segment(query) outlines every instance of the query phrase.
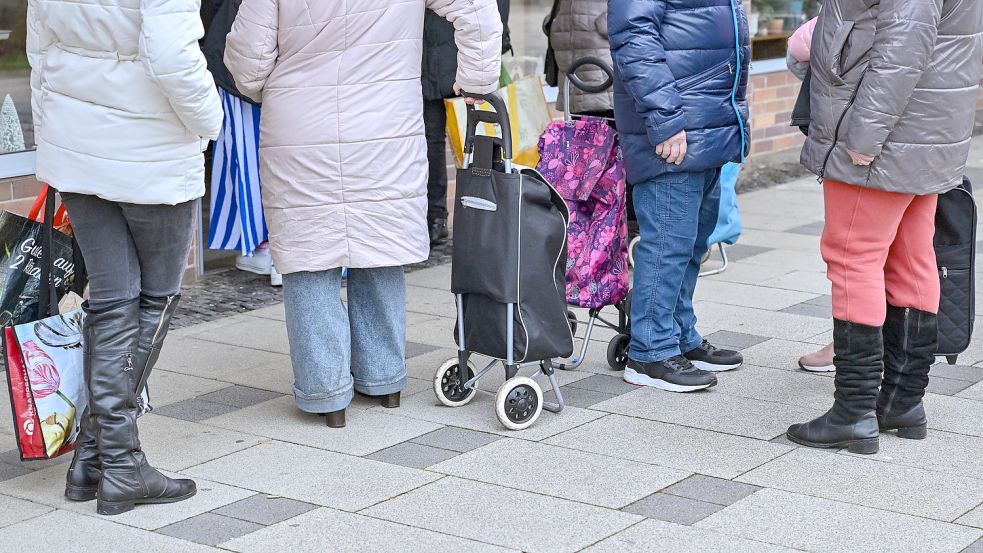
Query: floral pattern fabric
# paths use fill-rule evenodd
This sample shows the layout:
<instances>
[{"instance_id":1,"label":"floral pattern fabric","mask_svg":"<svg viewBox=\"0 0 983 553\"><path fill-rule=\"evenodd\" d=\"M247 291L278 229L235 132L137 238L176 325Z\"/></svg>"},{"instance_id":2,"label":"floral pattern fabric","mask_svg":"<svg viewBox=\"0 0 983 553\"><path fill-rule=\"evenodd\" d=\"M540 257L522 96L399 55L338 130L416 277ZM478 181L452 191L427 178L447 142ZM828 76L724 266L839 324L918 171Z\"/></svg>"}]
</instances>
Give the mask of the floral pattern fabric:
<instances>
[{"instance_id":1,"label":"floral pattern fabric","mask_svg":"<svg viewBox=\"0 0 983 553\"><path fill-rule=\"evenodd\" d=\"M570 211L570 221L568 229L568 259L566 268L567 300L569 305L587 308L599 308L618 303L626 297L629 287L625 171L617 132L604 119L586 117L576 121L552 123L540 138L539 149L541 160L536 168L557 190L567 203Z\"/></svg>"}]
</instances>

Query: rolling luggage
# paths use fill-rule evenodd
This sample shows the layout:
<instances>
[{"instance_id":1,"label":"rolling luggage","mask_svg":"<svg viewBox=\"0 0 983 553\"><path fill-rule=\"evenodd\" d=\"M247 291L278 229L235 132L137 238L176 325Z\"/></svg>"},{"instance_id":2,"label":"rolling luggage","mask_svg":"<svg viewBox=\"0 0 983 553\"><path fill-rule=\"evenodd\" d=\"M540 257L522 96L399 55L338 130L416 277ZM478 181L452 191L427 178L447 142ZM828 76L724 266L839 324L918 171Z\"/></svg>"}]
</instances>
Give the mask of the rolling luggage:
<instances>
[{"instance_id":1,"label":"rolling luggage","mask_svg":"<svg viewBox=\"0 0 983 553\"><path fill-rule=\"evenodd\" d=\"M975 312L975 254L977 219L977 210L970 181L964 177L963 185L939 196L936 217L935 247L941 285L941 297L938 315L938 356L944 356L950 364L955 364L959 355L969 347L974 328Z\"/></svg>"}]
</instances>

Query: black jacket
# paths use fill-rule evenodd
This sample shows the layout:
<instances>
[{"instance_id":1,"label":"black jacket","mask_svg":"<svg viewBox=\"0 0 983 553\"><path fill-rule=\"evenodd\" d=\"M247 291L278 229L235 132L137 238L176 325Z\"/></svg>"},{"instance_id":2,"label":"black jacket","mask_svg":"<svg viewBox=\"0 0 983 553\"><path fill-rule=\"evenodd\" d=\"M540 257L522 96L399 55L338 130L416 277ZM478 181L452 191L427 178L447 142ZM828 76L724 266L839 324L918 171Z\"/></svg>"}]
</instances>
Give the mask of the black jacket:
<instances>
[{"instance_id":1,"label":"black jacket","mask_svg":"<svg viewBox=\"0 0 983 553\"><path fill-rule=\"evenodd\" d=\"M449 22L429 9L426 10L424 28L422 74L423 93L425 101L439 100L455 96L453 89L456 80L458 51L454 39L454 26ZM497 0L503 24L503 53L510 51L511 47L508 28L509 0Z\"/></svg>"},{"instance_id":2,"label":"black jacket","mask_svg":"<svg viewBox=\"0 0 983 553\"><path fill-rule=\"evenodd\" d=\"M206 60L208 69L212 74L217 85L221 88L249 103L255 103L238 91L233 78L226 67L224 61L224 55L227 37L231 30L242 0L222 0L215 3L214 14L206 33L202 49Z\"/></svg>"}]
</instances>

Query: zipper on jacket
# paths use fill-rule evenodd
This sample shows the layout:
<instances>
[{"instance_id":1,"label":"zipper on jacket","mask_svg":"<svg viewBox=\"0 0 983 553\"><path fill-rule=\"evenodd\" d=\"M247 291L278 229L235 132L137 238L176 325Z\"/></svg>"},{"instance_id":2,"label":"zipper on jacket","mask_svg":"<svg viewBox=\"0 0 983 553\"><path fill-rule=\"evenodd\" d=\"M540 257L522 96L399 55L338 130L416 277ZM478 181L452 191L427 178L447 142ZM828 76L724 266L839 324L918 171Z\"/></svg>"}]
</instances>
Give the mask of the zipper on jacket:
<instances>
[{"instance_id":1,"label":"zipper on jacket","mask_svg":"<svg viewBox=\"0 0 983 553\"><path fill-rule=\"evenodd\" d=\"M154 332L151 343L149 345L149 354L147 362L149 365L153 352L154 345L158 342L160 335L164 328L166 321L167 314L176 296L168 296L163 310ZM142 393L143 389L146 385L149 378L150 373L145 365L142 370L141 378L137 385L137 392Z\"/></svg>"},{"instance_id":2,"label":"zipper on jacket","mask_svg":"<svg viewBox=\"0 0 983 553\"><path fill-rule=\"evenodd\" d=\"M735 38L735 74L734 81L731 93L731 103L738 121L738 128L741 139L740 163L743 164L746 158L747 143L748 139L745 132L745 121L740 111L737 101L736 94L740 85L742 64L740 28L740 22L738 21L739 11L737 0L731 0L732 18L734 26ZM727 66L730 67L729 61Z\"/></svg>"},{"instance_id":3,"label":"zipper on jacket","mask_svg":"<svg viewBox=\"0 0 983 553\"><path fill-rule=\"evenodd\" d=\"M676 82L676 87L680 92L692 89L720 75L724 75L725 69L728 73L733 74L732 61L728 61L719 63L706 70Z\"/></svg>"},{"instance_id":4,"label":"zipper on jacket","mask_svg":"<svg viewBox=\"0 0 983 553\"><path fill-rule=\"evenodd\" d=\"M948 277L948 267L944 266L940 269L942 269L942 277L943 279L947 279Z\"/></svg>"},{"instance_id":5,"label":"zipper on jacket","mask_svg":"<svg viewBox=\"0 0 983 553\"><path fill-rule=\"evenodd\" d=\"M835 148L837 146L842 125L845 120L846 115L849 110L855 103L861 86L868 70L869 66L865 68L855 89L854 89L848 102L841 113L834 130L833 141L826 154L823 161L818 179L820 183L824 182L827 166Z\"/></svg>"},{"instance_id":6,"label":"zipper on jacket","mask_svg":"<svg viewBox=\"0 0 983 553\"><path fill-rule=\"evenodd\" d=\"M127 353L126 358L126 362L124 367L124 371L126 372L130 372L134 370L132 355L131 353Z\"/></svg>"}]
</instances>

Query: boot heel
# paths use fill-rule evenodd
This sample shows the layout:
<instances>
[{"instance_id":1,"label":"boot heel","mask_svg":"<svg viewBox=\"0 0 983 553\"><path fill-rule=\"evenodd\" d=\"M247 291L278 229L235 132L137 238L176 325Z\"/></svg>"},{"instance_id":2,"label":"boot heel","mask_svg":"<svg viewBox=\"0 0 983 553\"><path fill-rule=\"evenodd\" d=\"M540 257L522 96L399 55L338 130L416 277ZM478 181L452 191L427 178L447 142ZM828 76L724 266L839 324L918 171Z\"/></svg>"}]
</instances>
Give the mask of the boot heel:
<instances>
[{"instance_id":1,"label":"boot heel","mask_svg":"<svg viewBox=\"0 0 983 553\"><path fill-rule=\"evenodd\" d=\"M921 425L915 427L899 428L897 431L897 436L904 439L921 440L927 437L927 425Z\"/></svg>"},{"instance_id":2,"label":"boot heel","mask_svg":"<svg viewBox=\"0 0 983 553\"><path fill-rule=\"evenodd\" d=\"M400 392L395 393L386 395L380 398L380 403L382 407L389 409L394 409L400 407Z\"/></svg>"},{"instance_id":3,"label":"boot heel","mask_svg":"<svg viewBox=\"0 0 983 553\"><path fill-rule=\"evenodd\" d=\"M874 438L870 439L860 440L850 443L847 448L850 453L861 454L876 454L879 450L879 438Z\"/></svg>"},{"instance_id":4,"label":"boot heel","mask_svg":"<svg viewBox=\"0 0 983 553\"><path fill-rule=\"evenodd\" d=\"M112 516L122 514L131 511L135 508L135 502L131 501L127 502L107 502L99 501L97 504L97 512L101 515Z\"/></svg>"},{"instance_id":5,"label":"boot heel","mask_svg":"<svg viewBox=\"0 0 983 553\"><path fill-rule=\"evenodd\" d=\"M88 502L97 498L97 488L82 487L67 485L65 492L65 497L71 501L78 502Z\"/></svg>"},{"instance_id":6,"label":"boot heel","mask_svg":"<svg viewBox=\"0 0 983 553\"><path fill-rule=\"evenodd\" d=\"M332 412L324 414L326 421L326 425L331 428L344 428L346 424L345 410L341 410L339 411Z\"/></svg>"}]
</instances>

